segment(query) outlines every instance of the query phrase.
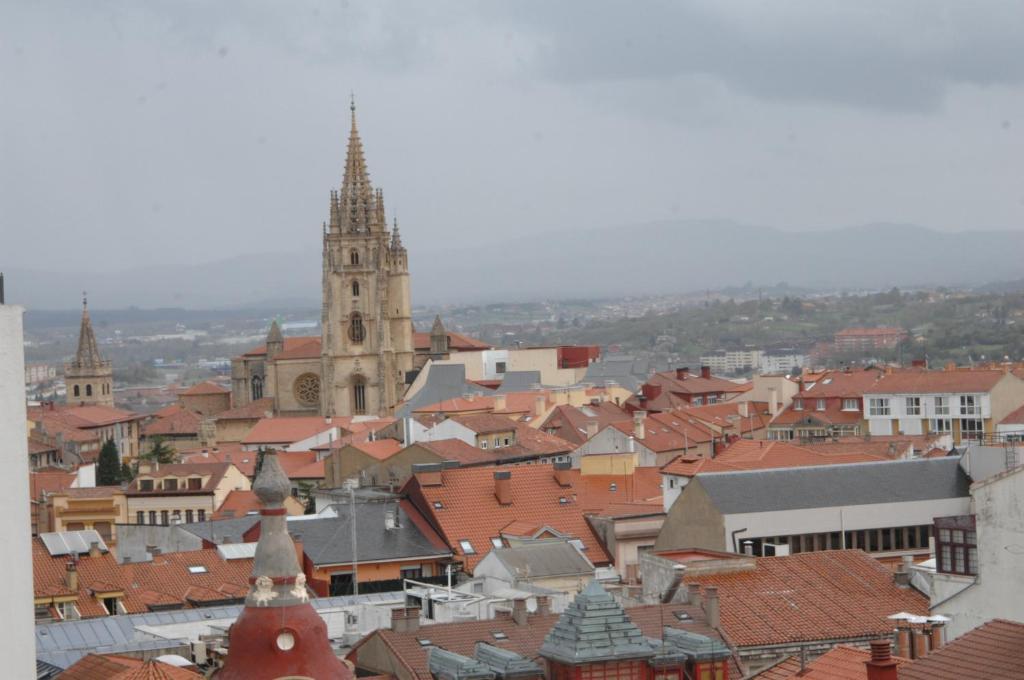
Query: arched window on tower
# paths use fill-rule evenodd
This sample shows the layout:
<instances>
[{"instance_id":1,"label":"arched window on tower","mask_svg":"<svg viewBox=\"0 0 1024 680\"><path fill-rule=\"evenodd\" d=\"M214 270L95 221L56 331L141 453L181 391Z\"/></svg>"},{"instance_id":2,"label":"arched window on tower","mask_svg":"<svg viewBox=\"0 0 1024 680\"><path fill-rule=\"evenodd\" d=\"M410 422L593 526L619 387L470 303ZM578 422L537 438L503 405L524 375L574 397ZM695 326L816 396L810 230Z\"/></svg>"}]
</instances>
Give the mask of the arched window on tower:
<instances>
[{"instance_id":1,"label":"arched window on tower","mask_svg":"<svg viewBox=\"0 0 1024 680\"><path fill-rule=\"evenodd\" d=\"M351 287L353 297L358 297L360 294L360 285L358 281L353 281Z\"/></svg>"},{"instance_id":2,"label":"arched window on tower","mask_svg":"<svg viewBox=\"0 0 1024 680\"><path fill-rule=\"evenodd\" d=\"M349 330L349 338L353 343L360 344L364 341L365 335L365 330L361 314L357 312L353 312L350 317Z\"/></svg>"},{"instance_id":3,"label":"arched window on tower","mask_svg":"<svg viewBox=\"0 0 1024 680\"><path fill-rule=\"evenodd\" d=\"M350 263L353 265L358 265L360 260L358 250L353 249L350 254Z\"/></svg>"},{"instance_id":4,"label":"arched window on tower","mask_svg":"<svg viewBox=\"0 0 1024 680\"><path fill-rule=\"evenodd\" d=\"M93 394L92 385L87 383L85 392L87 397L91 397Z\"/></svg>"},{"instance_id":5,"label":"arched window on tower","mask_svg":"<svg viewBox=\"0 0 1024 680\"><path fill-rule=\"evenodd\" d=\"M80 386L78 385L74 385L73 389L73 393L75 397L79 397L80 395Z\"/></svg>"},{"instance_id":6,"label":"arched window on tower","mask_svg":"<svg viewBox=\"0 0 1024 680\"><path fill-rule=\"evenodd\" d=\"M353 397L353 415L362 415L366 414L366 385L363 377L355 376L352 381Z\"/></svg>"},{"instance_id":7,"label":"arched window on tower","mask_svg":"<svg viewBox=\"0 0 1024 680\"><path fill-rule=\"evenodd\" d=\"M251 380L251 397L253 401L258 400L263 398L263 378L260 376L254 376Z\"/></svg>"}]
</instances>

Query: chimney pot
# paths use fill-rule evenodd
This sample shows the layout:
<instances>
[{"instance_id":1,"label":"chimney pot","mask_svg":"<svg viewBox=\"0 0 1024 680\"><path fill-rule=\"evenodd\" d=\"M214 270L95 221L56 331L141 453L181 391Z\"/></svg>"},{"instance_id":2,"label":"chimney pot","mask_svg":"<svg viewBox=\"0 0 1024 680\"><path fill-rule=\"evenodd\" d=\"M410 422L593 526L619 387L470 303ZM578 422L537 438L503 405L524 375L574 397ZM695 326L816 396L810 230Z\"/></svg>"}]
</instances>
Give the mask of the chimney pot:
<instances>
[{"instance_id":1,"label":"chimney pot","mask_svg":"<svg viewBox=\"0 0 1024 680\"><path fill-rule=\"evenodd\" d=\"M676 378L679 380L686 380L689 375L689 367L681 367L676 369Z\"/></svg>"},{"instance_id":2,"label":"chimney pot","mask_svg":"<svg viewBox=\"0 0 1024 680\"><path fill-rule=\"evenodd\" d=\"M513 600L512 613L512 617L515 623L520 626L525 626L528 622L528 618L527 603L525 598L517 598Z\"/></svg>"},{"instance_id":3,"label":"chimney pot","mask_svg":"<svg viewBox=\"0 0 1024 680\"><path fill-rule=\"evenodd\" d=\"M908 659L912 658L911 641L911 631L905 621L897 621L896 637L897 649L897 654L902 657Z\"/></svg>"},{"instance_id":4,"label":"chimney pot","mask_svg":"<svg viewBox=\"0 0 1024 680\"><path fill-rule=\"evenodd\" d=\"M711 379L711 371L710 366L701 366L700 370L702 379Z\"/></svg>"},{"instance_id":5,"label":"chimney pot","mask_svg":"<svg viewBox=\"0 0 1024 680\"><path fill-rule=\"evenodd\" d=\"M561 461L553 464L554 476L557 484L562 487L567 487L571 486L571 469L572 465L570 461Z\"/></svg>"},{"instance_id":6,"label":"chimney pot","mask_svg":"<svg viewBox=\"0 0 1024 680\"><path fill-rule=\"evenodd\" d=\"M595 420L586 422L585 431L586 439L589 440L593 438L597 434L599 427L599 422Z\"/></svg>"},{"instance_id":7,"label":"chimney pot","mask_svg":"<svg viewBox=\"0 0 1024 680\"><path fill-rule=\"evenodd\" d=\"M633 414L633 432L635 439L645 439L645 425L644 421L647 416L647 411L635 411Z\"/></svg>"},{"instance_id":8,"label":"chimney pot","mask_svg":"<svg viewBox=\"0 0 1024 680\"><path fill-rule=\"evenodd\" d=\"M919 659L924 658L928 653L929 636L922 630L912 630L914 659Z\"/></svg>"},{"instance_id":9,"label":"chimney pot","mask_svg":"<svg viewBox=\"0 0 1024 680\"><path fill-rule=\"evenodd\" d=\"M511 475L511 471L504 470L494 472L495 497L500 505L512 505Z\"/></svg>"},{"instance_id":10,"label":"chimney pot","mask_svg":"<svg viewBox=\"0 0 1024 680\"><path fill-rule=\"evenodd\" d=\"M699 607L701 606L701 598L700 585L696 583L691 583L687 585L687 599L689 604Z\"/></svg>"},{"instance_id":11,"label":"chimney pot","mask_svg":"<svg viewBox=\"0 0 1024 680\"><path fill-rule=\"evenodd\" d=\"M704 590L704 610L708 626L715 629L719 628L720 624L720 602L718 592L716 586L707 586Z\"/></svg>"},{"instance_id":12,"label":"chimney pot","mask_svg":"<svg viewBox=\"0 0 1024 680\"><path fill-rule=\"evenodd\" d=\"M550 600L549 596L538 595L536 598L537 607L535 612L539 615L546 615L551 613L550 606Z\"/></svg>"},{"instance_id":13,"label":"chimney pot","mask_svg":"<svg viewBox=\"0 0 1024 680\"><path fill-rule=\"evenodd\" d=\"M78 592L78 575L76 563L72 560L71 560L66 563L65 583L69 591Z\"/></svg>"},{"instance_id":14,"label":"chimney pot","mask_svg":"<svg viewBox=\"0 0 1024 680\"><path fill-rule=\"evenodd\" d=\"M102 553L99 547L99 541L90 542L89 557L100 557Z\"/></svg>"},{"instance_id":15,"label":"chimney pot","mask_svg":"<svg viewBox=\"0 0 1024 680\"><path fill-rule=\"evenodd\" d=\"M871 659L865 662L867 673L867 680L898 680L898 666L896 660L891 657L891 641L887 639L880 639L870 641Z\"/></svg>"},{"instance_id":16,"label":"chimney pot","mask_svg":"<svg viewBox=\"0 0 1024 680\"><path fill-rule=\"evenodd\" d=\"M944 627L942 622L934 622L931 624L930 641L930 647L932 651L936 650L942 647L944 643L943 638L943 633Z\"/></svg>"}]
</instances>

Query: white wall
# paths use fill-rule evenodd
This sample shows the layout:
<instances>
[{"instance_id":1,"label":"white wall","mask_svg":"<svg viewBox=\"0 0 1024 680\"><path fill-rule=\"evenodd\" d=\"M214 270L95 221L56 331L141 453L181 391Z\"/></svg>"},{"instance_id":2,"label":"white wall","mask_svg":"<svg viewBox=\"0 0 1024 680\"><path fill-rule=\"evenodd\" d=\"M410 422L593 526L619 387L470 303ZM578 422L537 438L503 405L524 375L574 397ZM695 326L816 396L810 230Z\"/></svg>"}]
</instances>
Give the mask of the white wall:
<instances>
[{"instance_id":1,"label":"white wall","mask_svg":"<svg viewBox=\"0 0 1024 680\"><path fill-rule=\"evenodd\" d=\"M448 419L430 428L425 430L422 434L416 441L435 441L445 439L459 439L472 446L476 447L476 433L463 425L452 419Z\"/></svg>"},{"instance_id":2,"label":"white wall","mask_svg":"<svg viewBox=\"0 0 1024 680\"><path fill-rule=\"evenodd\" d=\"M0 600L0 618L4 623L3 634L0 638L0 655L5 665L4 676L12 678L35 678L35 660L30 503L28 487L29 472L27 442L27 426L24 384L24 357L22 319L23 308L10 305L0 305L0 463L4 472L0 477L0 502L4 503L0 517L0 533L4 541L4 549L0 553L0 583L4 583L5 595Z\"/></svg>"}]
</instances>

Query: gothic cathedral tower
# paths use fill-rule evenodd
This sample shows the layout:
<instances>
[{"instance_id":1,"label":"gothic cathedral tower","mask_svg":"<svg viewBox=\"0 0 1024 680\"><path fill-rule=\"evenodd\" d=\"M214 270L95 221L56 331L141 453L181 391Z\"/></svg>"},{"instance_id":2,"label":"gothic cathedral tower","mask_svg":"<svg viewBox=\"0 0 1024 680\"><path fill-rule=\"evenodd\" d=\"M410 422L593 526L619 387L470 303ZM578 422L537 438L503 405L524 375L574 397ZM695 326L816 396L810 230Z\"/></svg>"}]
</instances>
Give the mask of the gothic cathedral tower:
<instances>
[{"instance_id":1,"label":"gothic cathedral tower","mask_svg":"<svg viewBox=\"0 0 1024 680\"><path fill-rule=\"evenodd\" d=\"M351 107L351 126L344 176L340 191L332 191L330 197L330 222L323 227L322 367L321 414L325 416L369 415L388 416L404 394L406 373L412 370L414 354L407 252L402 245L396 221L393 231L389 232L385 214L382 191L371 186L356 123L354 102Z\"/></svg>"},{"instance_id":2,"label":"gothic cathedral tower","mask_svg":"<svg viewBox=\"0 0 1024 680\"><path fill-rule=\"evenodd\" d=\"M89 405L114 406L113 391L112 364L100 355L87 306L87 301L83 293L83 308L80 326L80 333L77 351L73 360L65 365L65 379L67 394L66 400L69 405Z\"/></svg>"}]
</instances>

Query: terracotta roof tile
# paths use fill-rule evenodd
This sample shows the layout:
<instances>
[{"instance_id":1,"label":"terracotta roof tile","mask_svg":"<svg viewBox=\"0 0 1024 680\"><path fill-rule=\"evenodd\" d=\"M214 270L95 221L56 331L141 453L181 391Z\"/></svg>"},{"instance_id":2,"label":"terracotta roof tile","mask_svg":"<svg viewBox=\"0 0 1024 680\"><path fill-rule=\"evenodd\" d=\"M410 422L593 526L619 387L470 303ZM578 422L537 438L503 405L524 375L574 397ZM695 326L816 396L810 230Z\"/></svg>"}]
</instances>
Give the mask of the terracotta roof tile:
<instances>
[{"instance_id":1,"label":"terracotta roof tile","mask_svg":"<svg viewBox=\"0 0 1024 680\"><path fill-rule=\"evenodd\" d=\"M865 664L871 657L870 651L846 645L838 645L807 664L802 673L800 661L797 657L789 657L782 662L755 675L752 680L789 680L796 678L803 680L867 680L867 670ZM893 656L898 668L910 663L909 659Z\"/></svg>"},{"instance_id":2,"label":"terracotta roof tile","mask_svg":"<svg viewBox=\"0 0 1024 680\"><path fill-rule=\"evenodd\" d=\"M317 347L317 352L316 356L319 357L320 345L321 340L320 336L294 336L284 338L284 346L281 354L294 351L311 344L316 343ZM242 356L249 357L266 356L266 345L261 345L245 352Z\"/></svg>"},{"instance_id":3,"label":"terracotta roof tile","mask_svg":"<svg viewBox=\"0 0 1024 680\"><path fill-rule=\"evenodd\" d=\"M264 398L253 401L245 405L233 408L222 412L216 415L216 420L240 420L257 419L268 417L273 411L273 398Z\"/></svg>"},{"instance_id":4,"label":"terracotta roof tile","mask_svg":"<svg viewBox=\"0 0 1024 680\"><path fill-rule=\"evenodd\" d=\"M900 371L885 375L865 393L870 394L916 394L961 392L962 393L986 393L992 390L996 384L1010 375L1001 370L976 369L974 370ZM1010 380L1017 380L1014 376Z\"/></svg>"},{"instance_id":5,"label":"terracotta roof tile","mask_svg":"<svg viewBox=\"0 0 1024 680\"><path fill-rule=\"evenodd\" d=\"M388 438L379 440L354 443L351 445L377 460L387 460L396 454L404 448L402 444L396 440Z\"/></svg>"},{"instance_id":6,"label":"terracotta roof tile","mask_svg":"<svg viewBox=\"0 0 1024 680\"><path fill-rule=\"evenodd\" d=\"M1009 414L1002 419L999 424L1024 424L1024 405Z\"/></svg>"},{"instance_id":7,"label":"terracotta roof tile","mask_svg":"<svg viewBox=\"0 0 1024 680\"><path fill-rule=\"evenodd\" d=\"M487 413L478 413L480 414L459 415L453 416L451 419L478 434L489 434L512 431L516 430L516 422L506 416Z\"/></svg>"},{"instance_id":8,"label":"terracotta roof tile","mask_svg":"<svg viewBox=\"0 0 1024 680\"><path fill-rule=\"evenodd\" d=\"M264 418L258 421L242 440L243 445L289 445L307 438L313 437L330 429L339 427L339 423L329 422L325 418L317 416L302 416L298 417L282 417Z\"/></svg>"},{"instance_id":9,"label":"terracotta roof tile","mask_svg":"<svg viewBox=\"0 0 1024 680\"><path fill-rule=\"evenodd\" d=\"M492 345L466 335L455 332L449 331L447 333L450 350L463 351L484 350L491 349ZM416 350L422 352L429 352L431 345L429 332L413 332L413 343Z\"/></svg>"},{"instance_id":10,"label":"terracotta roof tile","mask_svg":"<svg viewBox=\"0 0 1024 680\"><path fill-rule=\"evenodd\" d=\"M686 582L717 586L721 603L721 622L723 631L733 643L739 647L796 643L822 640L882 637L892 634L892 623L886 617L901 610L922 616L928 613L928 600L915 590L900 588L895 584L891 570L864 552L857 550L840 550L804 553L782 557L753 558L757 567L750 570L703 574L698 573L685 577Z\"/></svg>"},{"instance_id":11,"label":"terracotta roof tile","mask_svg":"<svg viewBox=\"0 0 1024 680\"><path fill-rule=\"evenodd\" d=\"M179 395L186 396L194 396L217 395L228 394L232 391L229 388L212 381L203 381L192 386L180 392Z\"/></svg>"},{"instance_id":12,"label":"terracotta roof tile","mask_svg":"<svg viewBox=\"0 0 1024 680\"><path fill-rule=\"evenodd\" d=\"M928 655L901 668L899 676L901 680L958 680L969 677L978 678L1024 678L1024 624L1002 619L995 619L976 628Z\"/></svg>"},{"instance_id":13,"label":"terracotta roof tile","mask_svg":"<svg viewBox=\"0 0 1024 680\"><path fill-rule=\"evenodd\" d=\"M182 435L198 435L203 416L178 406L173 412L166 408L167 413L144 426L141 434L145 437Z\"/></svg>"},{"instance_id":14,"label":"terracotta roof tile","mask_svg":"<svg viewBox=\"0 0 1024 680\"><path fill-rule=\"evenodd\" d=\"M204 677L198 673L153 659L147 661L120 655L108 655L88 654L61 673L60 678L68 680L193 680Z\"/></svg>"},{"instance_id":15,"label":"terracotta roof tile","mask_svg":"<svg viewBox=\"0 0 1024 680\"><path fill-rule=\"evenodd\" d=\"M246 477L253 478L255 474L255 468L257 452L245 450L240 443L227 443L212 447L205 447L178 451L182 463L206 464L211 463L229 463L235 465Z\"/></svg>"},{"instance_id":16,"label":"terracotta roof tile","mask_svg":"<svg viewBox=\"0 0 1024 680\"><path fill-rule=\"evenodd\" d=\"M644 437L636 439L649 449L658 452L680 450L697 444L709 442L717 435L711 428L698 419L690 417L683 408L659 413L652 413L644 418ZM634 431L634 423L630 422L615 422L610 425L626 434L632 435Z\"/></svg>"},{"instance_id":17,"label":"terracotta roof tile","mask_svg":"<svg viewBox=\"0 0 1024 680\"><path fill-rule=\"evenodd\" d=\"M137 476L125 489L125 493L131 496L211 494L231 467L230 463L176 463L160 465L158 469L151 469L144 472L140 471ZM179 484L179 488L175 491L155 489L151 491L144 491L139 489L139 481L144 478L157 480L169 477L186 478L190 476L199 476L208 478L206 482L199 490L190 489Z\"/></svg>"},{"instance_id":18,"label":"terracotta roof tile","mask_svg":"<svg viewBox=\"0 0 1024 680\"><path fill-rule=\"evenodd\" d=\"M678 456L660 469L663 474L691 477L699 473L717 472L856 463L890 460L888 443L863 444L860 448L855 444L821 445L800 445L789 442L740 439L722 451L713 459L691 456Z\"/></svg>"},{"instance_id":19,"label":"terracotta roof tile","mask_svg":"<svg viewBox=\"0 0 1024 680\"><path fill-rule=\"evenodd\" d=\"M868 368L863 370L839 371L828 371L818 376L804 377L804 385L810 385L795 396L808 399L823 398L859 398L881 378L884 374L882 370L875 368Z\"/></svg>"},{"instance_id":20,"label":"terracotta roof tile","mask_svg":"<svg viewBox=\"0 0 1024 680\"><path fill-rule=\"evenodd\" d=\"M580 445L586 442L586 427L588 423L596 422L599 430L613 422L624 421L631 421L631 415L619 406L611 402L603 402L599 404L580 407L569 405L561 405L554 407L539 429L550 433L576 445Z\"/></svg>"}]
</instances>

